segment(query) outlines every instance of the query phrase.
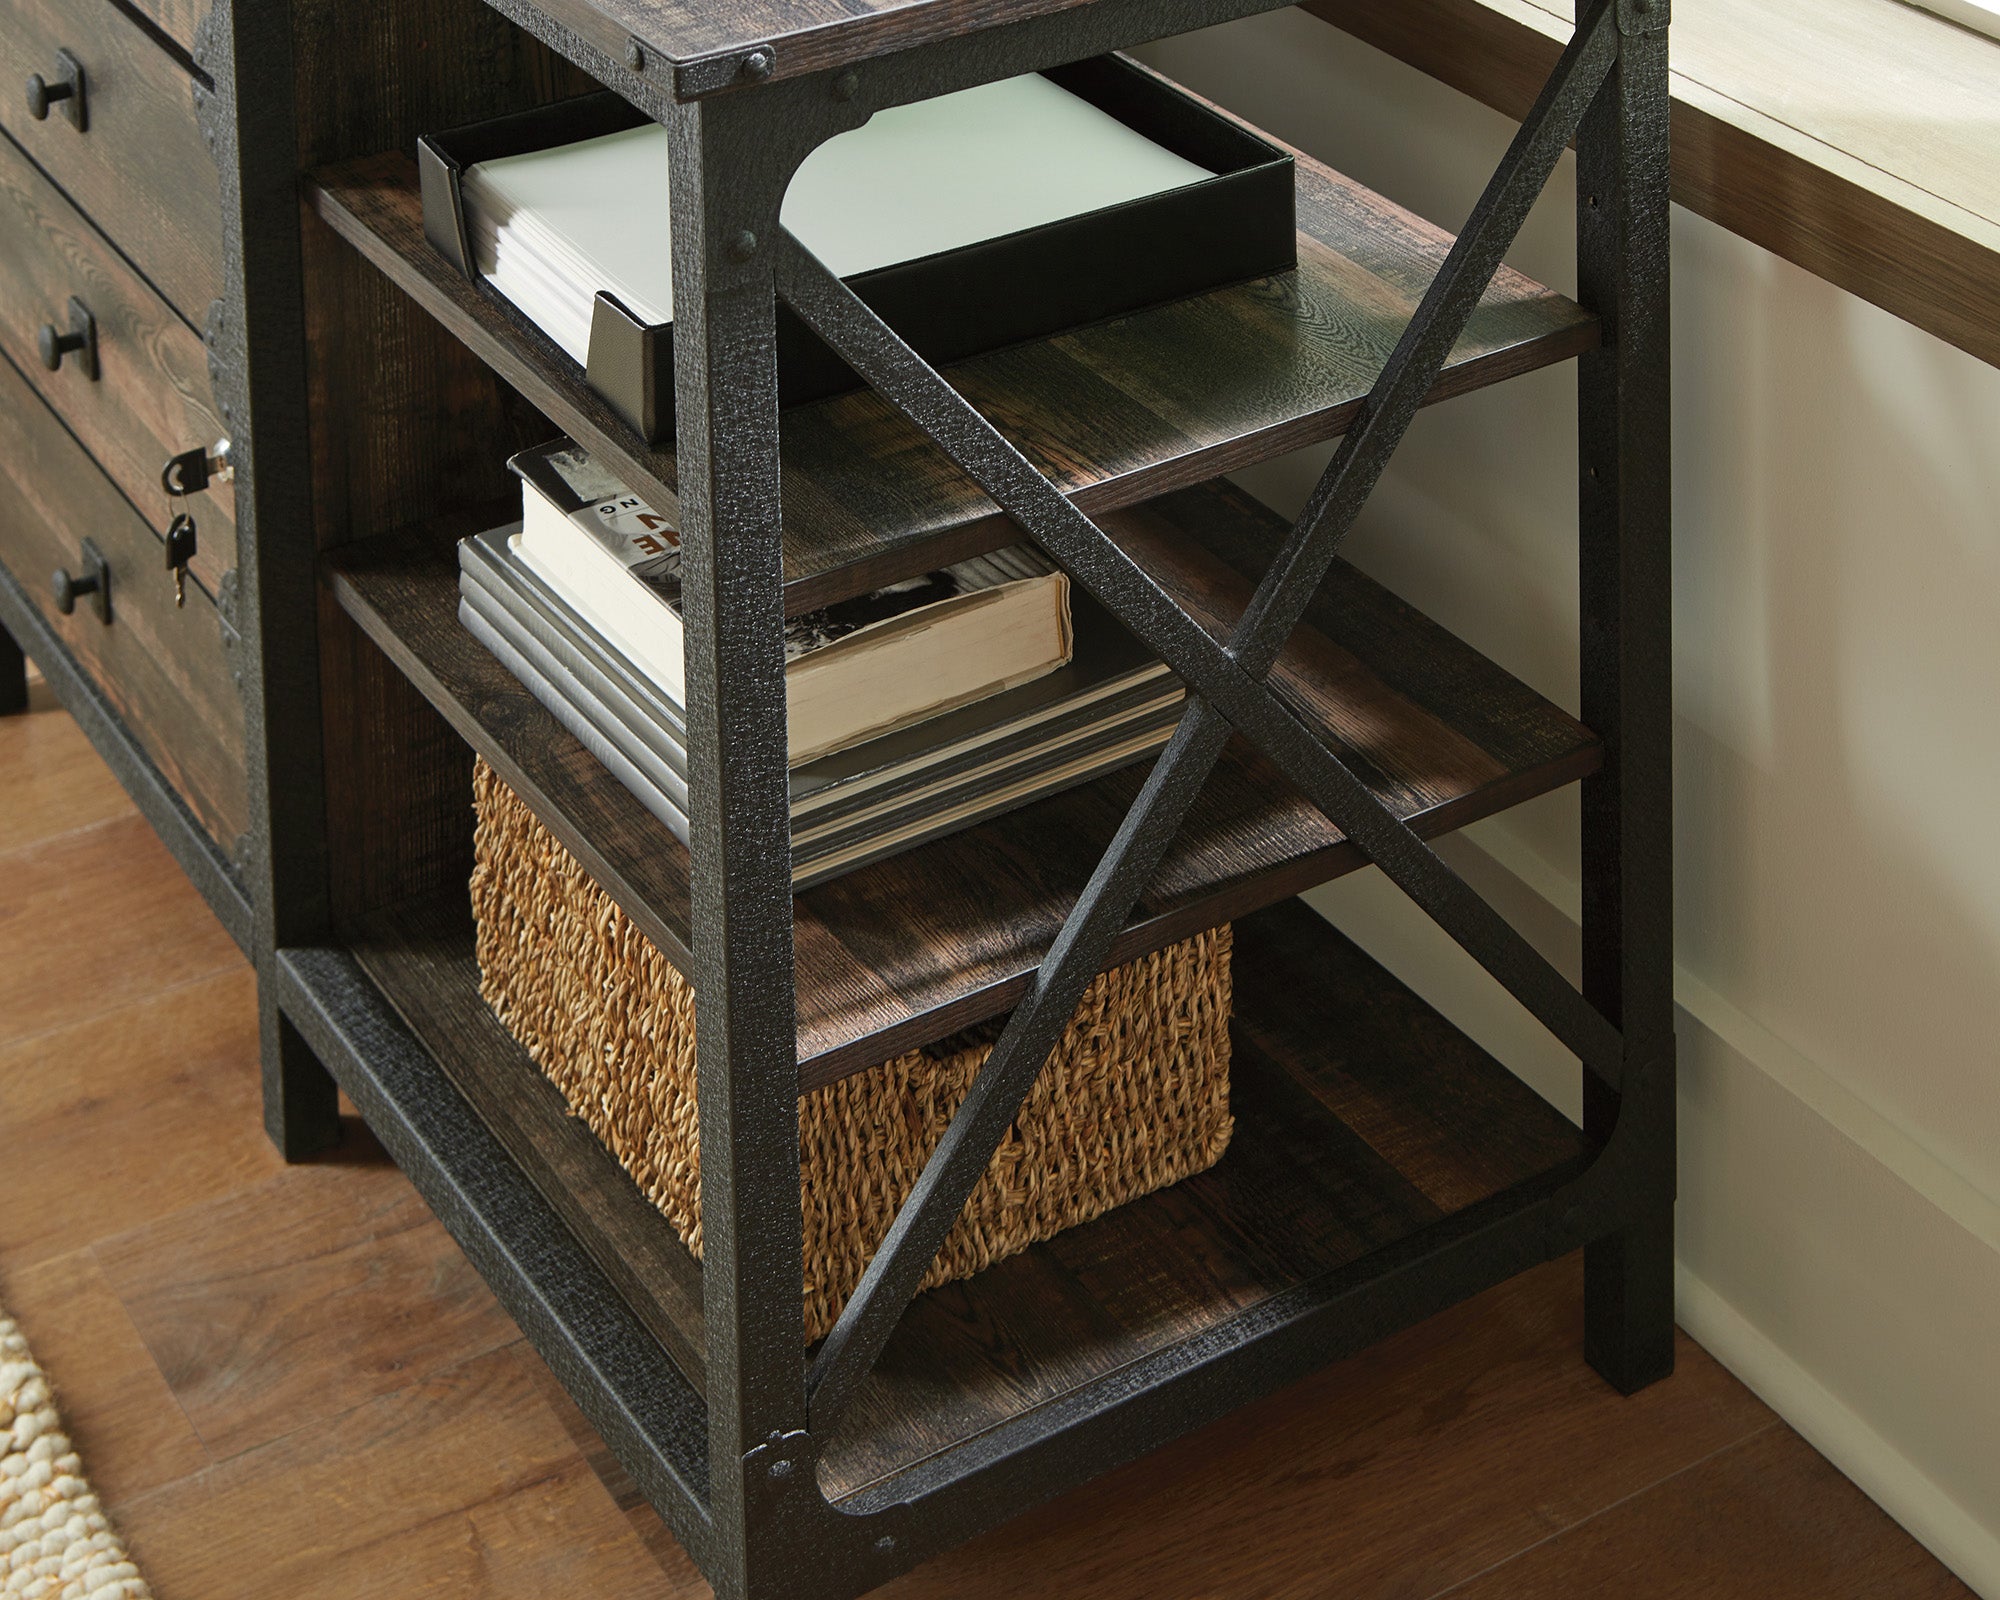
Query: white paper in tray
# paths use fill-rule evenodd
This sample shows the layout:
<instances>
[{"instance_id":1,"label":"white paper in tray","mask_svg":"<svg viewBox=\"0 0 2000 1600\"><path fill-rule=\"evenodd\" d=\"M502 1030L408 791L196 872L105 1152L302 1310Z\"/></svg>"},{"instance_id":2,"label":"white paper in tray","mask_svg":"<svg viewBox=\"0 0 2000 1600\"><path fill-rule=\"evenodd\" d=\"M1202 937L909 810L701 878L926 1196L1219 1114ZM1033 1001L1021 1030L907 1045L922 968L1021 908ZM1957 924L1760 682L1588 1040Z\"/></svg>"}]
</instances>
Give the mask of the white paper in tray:
<instances>
[{"instance_id":1,"label":"white paper in tray","mask_svg":"<svg viewBox=\"0 0 2000 1600\"><path fill-rule=\"evenodd\" d=\"M878 113L866 126L830 140L804 162L781 208L785 225L842 277L915 259L1185 186L1212 175L1039 75L1029 75ZM591 299L601 287L651 323L672 320L667 134L649 124L619 134L479 164L466 175L466 201L498 227L498 248L478 266L581 362L586 360ZM579 304L548 305L551 281L568 285ZM503 266L510 254L545 270L510 273Z\"/></svg>"}]
</instances>

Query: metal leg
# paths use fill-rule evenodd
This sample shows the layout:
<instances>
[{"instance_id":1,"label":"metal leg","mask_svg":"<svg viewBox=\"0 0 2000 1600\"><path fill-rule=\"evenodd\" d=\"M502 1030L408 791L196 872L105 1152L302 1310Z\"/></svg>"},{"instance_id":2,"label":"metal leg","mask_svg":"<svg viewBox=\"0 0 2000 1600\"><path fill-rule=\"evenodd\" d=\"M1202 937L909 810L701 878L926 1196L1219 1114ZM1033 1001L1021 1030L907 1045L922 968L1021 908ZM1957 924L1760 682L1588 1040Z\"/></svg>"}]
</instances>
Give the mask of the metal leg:
<instances>
[{"instance_id":1,"label":"metal leg","mask_svg":"<svg viewBox=\"0 0 2000 1600\"><path fill-rule=\"evenodd\" d=\"M1586 1247L1585 1354L1590 1364L1619 1392L1629 1395L1671 1374L1674 1367L1674 1233L1671 1201L1650 1220Z\"/></svg>"},{"instance_id":2,"label":"metal leg","mask_svg":"<svg viewBox=\"0 0 2000 1600\"><path fill-rule=\"evenodd\" d=\"M0 716L27 710L28 692L25 655L20 646L4 628L0 628Z\"/></svg>"},{"instance_id":3,"label":"metal leg","mask_svg":"<svg viewBox=\"0 0 2000 1600\"><path fill-rule=\"evenodd\" d=\"M774 251L779 200L795 164L828 129L773 125L728 99L676 108L671 133L677 440L685 602L693 917L711 1501L717 1556L707 1575L723 1600L811 1593L824 1579L800 1530L823 1511L807 1432L803 1356L803 1265L783 629L783 549L779 490Z\"/></svg>"},{"instance_id":4,"label":"metal leg","mask_svg":"<svg viewBox=\"0 0 2000 1600\"><path fill-rule=\"evenodd\" d=\"M288 1162L298 1162L334 1146L340 1139L338 1091L334 1080L305 1039L279 1011L269 983L260 984L260 1010L265 1126L270 1138Z\"/></svg>"},{"instance_id":5,"label":"metal leg","mask_svg":"<svg viewBox=\"0 0 2000 1600\"><path fill-rule=\"evenodd\" d=\"M1675 1176L1672 873L1671 545L1669 428L1668 213L1669 152L1665 6L1619 0L1620 55L1577 135L1579 299L1602 318L1606 340L1579 364L1580 575L1583 717L1605 740L1606 762L1583 789L1584 993L1622 1032L1623 1058L1618 1089L1585 1072L1585 1127L1598 1142L1617 1134L1627 1152L1625 1228L1586 1248L1586 1350L1590 1361L1616 1388L1628 1393L1669 1374L1673 1364L1673 1201Z\"/></svg>"}]
</instances>

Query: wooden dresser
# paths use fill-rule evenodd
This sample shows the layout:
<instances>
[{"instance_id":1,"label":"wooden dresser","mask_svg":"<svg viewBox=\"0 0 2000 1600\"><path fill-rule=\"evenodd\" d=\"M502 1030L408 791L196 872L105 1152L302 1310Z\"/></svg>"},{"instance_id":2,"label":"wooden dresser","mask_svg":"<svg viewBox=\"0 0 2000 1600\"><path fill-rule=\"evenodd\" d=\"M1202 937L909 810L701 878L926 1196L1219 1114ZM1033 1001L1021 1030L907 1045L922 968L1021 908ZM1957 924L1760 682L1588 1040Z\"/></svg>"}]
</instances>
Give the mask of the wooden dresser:
<instances>
[{"instance_id":1,"label":"wooden dresser","mask_svg":"<svg viewBox=\"0 0 2000 1600\"><path fill-rule=\"evenodd\" d=\"M210 890L240 899L250 817L235 601L238 540L234 486L221 477L205 492L173 498L161 482L175 457L215 455L231 431L213 379L205 332L225 315L225 233L210 71L192 0L159 0L138 17L104 0L18 0L0 12L0 54L17 73L0 101L0 354L0 466L8 502L0 515L0 564L7 574L0 614L57 679L93 690L92 732L128 778L142 777L156 822L203 863ZM240 939L249 928L238 906L223 907ZM181 572L168 563L169 530Z\"/></svg>"}]
</instances>

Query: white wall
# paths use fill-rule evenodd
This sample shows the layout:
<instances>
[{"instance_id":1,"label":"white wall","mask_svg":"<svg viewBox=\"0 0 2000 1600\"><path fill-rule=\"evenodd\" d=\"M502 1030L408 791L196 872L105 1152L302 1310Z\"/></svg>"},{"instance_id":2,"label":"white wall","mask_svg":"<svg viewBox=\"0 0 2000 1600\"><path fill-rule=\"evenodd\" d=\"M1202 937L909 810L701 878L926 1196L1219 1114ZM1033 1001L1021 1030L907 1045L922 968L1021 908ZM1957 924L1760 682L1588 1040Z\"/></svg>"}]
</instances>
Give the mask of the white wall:
<instances>
[{"instance_id":1,"label":"white wall","mask_svg":"<svg viewBox=\"0 0 2000 1600\"><path fill-rule=\"evenodd\" d=\"M1992 814L2000 786L2000 373L1688 213L1675 212L1679 1022L1682 1045L1681 1316L1685 1325L1974 1586L2000 1597L2000 853ZM1564 705L1575 706L1573 369L1560 369L1426 411L1351 541L1356 561ZM1154 63L1417 211L1456 228L1512 133L1512 123L1299 12L1283 12L1154 48ZM1555 1100L1574 1110L1574 1065L1371 872L1315 898ZM1575 956L1574 795L1553 797L1467 832L1450 856L1555 955ZM1523 232L1513 263L1563 289L1574 288L1568 169ZM1282 511L1295 511L1326 453L1320 450L1244 475L1245 484Z\"/></svg>"}]
</instances>

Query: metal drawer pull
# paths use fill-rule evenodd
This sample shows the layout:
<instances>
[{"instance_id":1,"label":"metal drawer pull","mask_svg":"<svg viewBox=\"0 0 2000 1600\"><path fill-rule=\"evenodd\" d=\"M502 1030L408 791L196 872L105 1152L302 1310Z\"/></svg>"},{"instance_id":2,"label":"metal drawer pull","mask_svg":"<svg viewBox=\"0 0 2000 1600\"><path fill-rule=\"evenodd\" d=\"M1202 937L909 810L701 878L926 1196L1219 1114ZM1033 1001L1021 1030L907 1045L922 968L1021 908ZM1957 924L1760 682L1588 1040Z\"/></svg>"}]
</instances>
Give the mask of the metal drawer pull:
<instances>
[{"instance_id":1,"label":"metal drawer pull","mask_svg":"<svg viewBox=\"0 0 2000 1600\"><path fill-rule=\"evenodd\" d=\"M37 121L46 121L52 107L58 108L79 132L87 131L88 121L84 68L68 49L59 49L56 53L58 76L54 82L47 81L38 72L27 79L27 105L30 116Z\"/></svg>"},{"instance_id":2,"label":"metal drawer pull","mask_svg":"<svg viewBox=\"0 0 2000 1600\"><path fill-rule=\"evenodd\" d=\"M65 334L53 323L44 323L39 330L38 343L42 364L51 372L60 370L65 357L74 352L79 358L79 366L88 380L97 381L100 375L97 329L94 317L78 299L73 297L68 301L69 331Z\"/></svg>"},{"instance_id":3,"label":"metal drawer pull","mask_svg":"<svg viewBox=\"0 0 2000 1600\"><path fill-rule=\"evenodd\" d=\"M161 476L162 487L170 497L182 497L204 490L212 483L232 483L235 477L230 440L225 438L208 447L197 447L170 458L163 468Z\"/></svg>"},{"instance_id":4,"label":"metal drawer pull","mask_svg":"<svg viewBox=\"0 0 2000 1600\"><path fill-rule=\"evenodd\" d=\"M52 591L58 610L65 615L73 614L79 596L90 596L99 620L108 625L112 620L110 591L111 585L111 569L92 539L86 537L81 542L82 574L74 576L66 569L58 568L52 578Z\"/></svg>"}]
</instances>

